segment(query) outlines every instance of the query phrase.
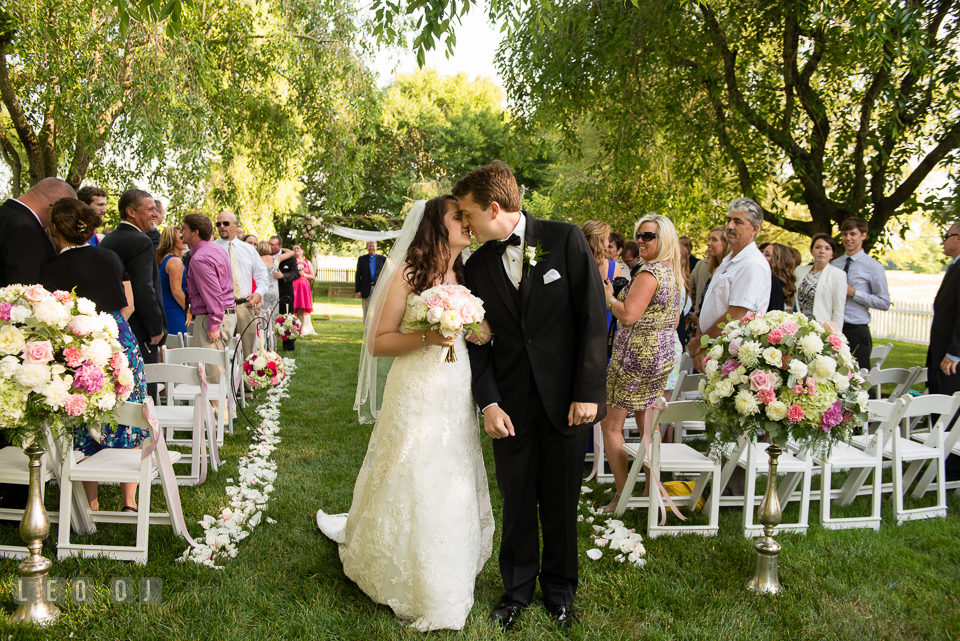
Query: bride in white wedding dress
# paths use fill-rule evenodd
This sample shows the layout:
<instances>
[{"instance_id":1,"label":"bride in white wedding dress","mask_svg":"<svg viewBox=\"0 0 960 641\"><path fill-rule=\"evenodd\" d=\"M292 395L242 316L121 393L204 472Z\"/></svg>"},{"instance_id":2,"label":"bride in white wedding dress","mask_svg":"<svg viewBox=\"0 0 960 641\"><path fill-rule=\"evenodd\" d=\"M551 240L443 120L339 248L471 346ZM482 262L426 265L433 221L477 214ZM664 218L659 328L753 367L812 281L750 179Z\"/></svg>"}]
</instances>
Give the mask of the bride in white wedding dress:
<instances>
[{"instance_id":1,"label":"bride in white wedding dress","mask_svg":"<svg viewBox=\"0 0 960 641\"><path fill-rule=\"evenodd\" d=\"M471 390L470 362L463 335L447 339L436 331L412 329L408 300L414 294L441 283L462 283L463 265L460 252L471 244L470 237L461 222L457 201L448 195L416 203L378 281L384 284L374 291L364 335L356 406L362 423L377 420L356 482L349 515L328 515L318 510L317 522L322 532L338 543L345 574L375 601L391 607L397 617L418 630L461 629L472 607L476 577L491 554L494 525L481 449L477 412ZM382 408L378 411L376 357L395 357L384 387ZM459 360L445 363L439 356L443 346L453 346Z\"/></svg>"}]
</instances>

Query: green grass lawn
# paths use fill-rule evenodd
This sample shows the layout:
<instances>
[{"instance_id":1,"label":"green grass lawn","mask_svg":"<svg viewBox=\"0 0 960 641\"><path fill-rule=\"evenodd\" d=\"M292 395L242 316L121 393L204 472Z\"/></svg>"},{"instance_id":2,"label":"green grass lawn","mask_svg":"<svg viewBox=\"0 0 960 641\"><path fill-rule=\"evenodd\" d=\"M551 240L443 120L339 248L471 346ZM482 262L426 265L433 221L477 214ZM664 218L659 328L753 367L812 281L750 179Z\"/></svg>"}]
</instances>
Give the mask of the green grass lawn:
<instances>
[{"instance_id":1,"label":"green grass lawn","mask_svg":"<svg viewBox=\"0 0 960 641\"><path fill-rule=\"evenodd\" d=\"M375 605L343 574L335 545L316 530L315 511L346 512L371 429L357 424L353 406L361 323L332 321L314 323L320 335L298 341L296 376L282 408L282 442L272 458L280 468L267 513L276 523L263 523L239 544L239 555L219 571L176 562L186 546L164 526L151 528L149 563L144 566L98 559L54 560L52 576L92 578L97 587L94 605L65 605L60 619L50 630L38 631L0 623L0 639L416 639L422 636L401 627L387 607ZM583 622L568 634L558 632L539 604L524 612L519 627L507 636L516 639L955 639L960 638L960 499L951 493L948 518L895 525L886 494L881 531L829 531L813 524L806 535L779 535L782 593L776 597L752 595L741 587L752 573L755 555L751 543L740 535L740 509L722 509L720 536L709 538L691 535L646 540L647 566L641 569L616 563L608 553L598 562L587 559L591 524L580 523L581 580L577 604ZM202 531L195 523L205 514L215 514L228 503L224 489L248 443L243 428L228 438L223 454L228 464L198 488L180 488L188 524L195 537ZM475 605L463 632L431 632L430 638L502 639L486 619L502 588L495 558L488 562L477 580ZM106 594L111 576L160 577L163 581L163 605L111 605ZM14 608L12 593L16 562L0 559L0 604L9 614ZM921 363L922 348L898 345L888 366ZM107 544L131 537L130 528L104 526L88 540ZM499 516L499 495L494 482L489 439L484 438L494 511ZM16 523L0 522L0 544L18 544ZM643 532L646 511L629 511L626 524ZM108 507L119 500L116 488L102 488L101 503ZM44 548L45 556L55 559L56 524ZM592 484L594 501L608 500L607 487ZM47 491L48 507L58 504L55 487ZM154 487L154 510L164 507L161 493ZM865 496L849 509L865 510ZM816 522L817 504L812 504L811 521Z\"/></svg>"}]
</instances>

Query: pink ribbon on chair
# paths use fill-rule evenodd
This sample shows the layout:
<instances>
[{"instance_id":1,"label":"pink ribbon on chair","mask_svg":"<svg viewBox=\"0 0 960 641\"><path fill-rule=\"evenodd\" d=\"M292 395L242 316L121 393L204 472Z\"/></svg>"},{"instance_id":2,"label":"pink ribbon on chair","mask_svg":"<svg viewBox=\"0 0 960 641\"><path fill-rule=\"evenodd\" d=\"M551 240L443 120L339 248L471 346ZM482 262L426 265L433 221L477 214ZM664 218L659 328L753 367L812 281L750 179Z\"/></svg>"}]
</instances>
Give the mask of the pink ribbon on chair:
<instances>
[{"instance_id":1,"label":"pink ribbon on chair","mask_svg":"<svg viewBox=\"0 0 960 641\"><path fill-rule=\"evenodd\" d=\"M160 469L161 481L167 503L168 511L175 533L183 536L192 547L200 546L192 539L186 527L181 505L176 478L165 442L162 429L153 410L153 399L148 396L143 404L142 414L151 427L152 433L155 437L153 442L147 447L142 450L141 461L156 453L156 462ZM168 492L167 483L173 483L173 490Z\"/></svg>"},{"instance_id":2,"label":"pink ribbon on chair","mask_svg":"<svg viewBox=\"0 0 960 641\"><path fill-rule=\"evenodd\" d=\"M203 362L199 362L197 366L200 380L201 400L203 407L203 421L206 427L207 433L207 439L210 444L210 455L215 469L222 465L221 461L218 454L218 445L216 437L216 429L211 410L210 405L207 399L207 383L205 373L205 366ZM197 484L202 484L205 479L206 467L206 455L202 456L202 477ZM229 407L220 409L225 409L229 412Z\"/></svg>"},{"instance_id":3,"label":"pink ribbon on chair","mask_svg":"<svg viewBox=\"0 0 960 641\"><path fill-rule=\"evenodd\" d=\"M677 517L684 521L687 520L680 512L650 464L652 459L652 446L651 442L653 427L652 422L648 424L645 420L644 428L643 443L647 468L654 483L657 491L656 505L659 510L661 515L660 526L664 526L666 522L667 512L664 500ZM654 403L654 407L660 411L667 409L669 402L660 406L659 399ZM652 505L647 509L653 509Z\"/></svg>"}]
</instances>

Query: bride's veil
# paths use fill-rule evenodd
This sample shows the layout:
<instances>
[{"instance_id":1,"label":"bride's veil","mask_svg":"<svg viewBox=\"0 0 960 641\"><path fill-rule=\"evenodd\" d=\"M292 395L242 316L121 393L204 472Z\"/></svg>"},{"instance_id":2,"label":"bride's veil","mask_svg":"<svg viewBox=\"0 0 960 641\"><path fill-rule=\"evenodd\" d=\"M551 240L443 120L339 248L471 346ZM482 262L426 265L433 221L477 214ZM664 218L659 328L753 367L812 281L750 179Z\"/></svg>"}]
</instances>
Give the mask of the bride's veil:
<instances>
[{"instance_id":1,"label":"bride's veil","mask_svg":"<svg viewBox=\"0 0 960 641\"><path fill-rule=\"evenodd\" d=\"M378 358L373 356L374 341L389 289L398 272L406 263L407 252L422 219L426 200L417 200L406 218L401 233L394 245L377 280L377 285L374 289L369 302L360 355L358 382L354 408L358 413L360 423L374 423L379 416L382 388L378 381Z\"/></svg>"}]
</instances>

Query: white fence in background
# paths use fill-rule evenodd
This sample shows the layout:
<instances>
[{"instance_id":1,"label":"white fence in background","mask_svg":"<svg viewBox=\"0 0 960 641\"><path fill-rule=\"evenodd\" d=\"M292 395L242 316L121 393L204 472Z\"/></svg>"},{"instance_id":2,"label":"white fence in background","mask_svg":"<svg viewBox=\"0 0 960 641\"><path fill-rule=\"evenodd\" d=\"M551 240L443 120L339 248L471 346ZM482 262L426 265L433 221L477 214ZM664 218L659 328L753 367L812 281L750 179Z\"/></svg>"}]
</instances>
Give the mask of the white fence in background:
<instances>
[{"instance_id":1,"label":"white fence in background","mask_svg":"<svg viewBox=\"0 0 960 641\"><path fill-rule=\"evenodd\" d=\"M355 268L343 268L321 267L316 270L316 280L320 282L343 283L354 283L355 279Z\"/></svg>"},{"instance_id":2,"label":"white fence in background","mask_svg":"<svg viewBox=\"0 0 960 641\"><path fill-rule=\"evenodd\" d=\"M870 329L873 339L890 339L908 343L929 345L930 329L933 313L932 302L914 303L891 301L891 308L885 311L870 309L871 317Z\"/></svg>"}]
</instances>

